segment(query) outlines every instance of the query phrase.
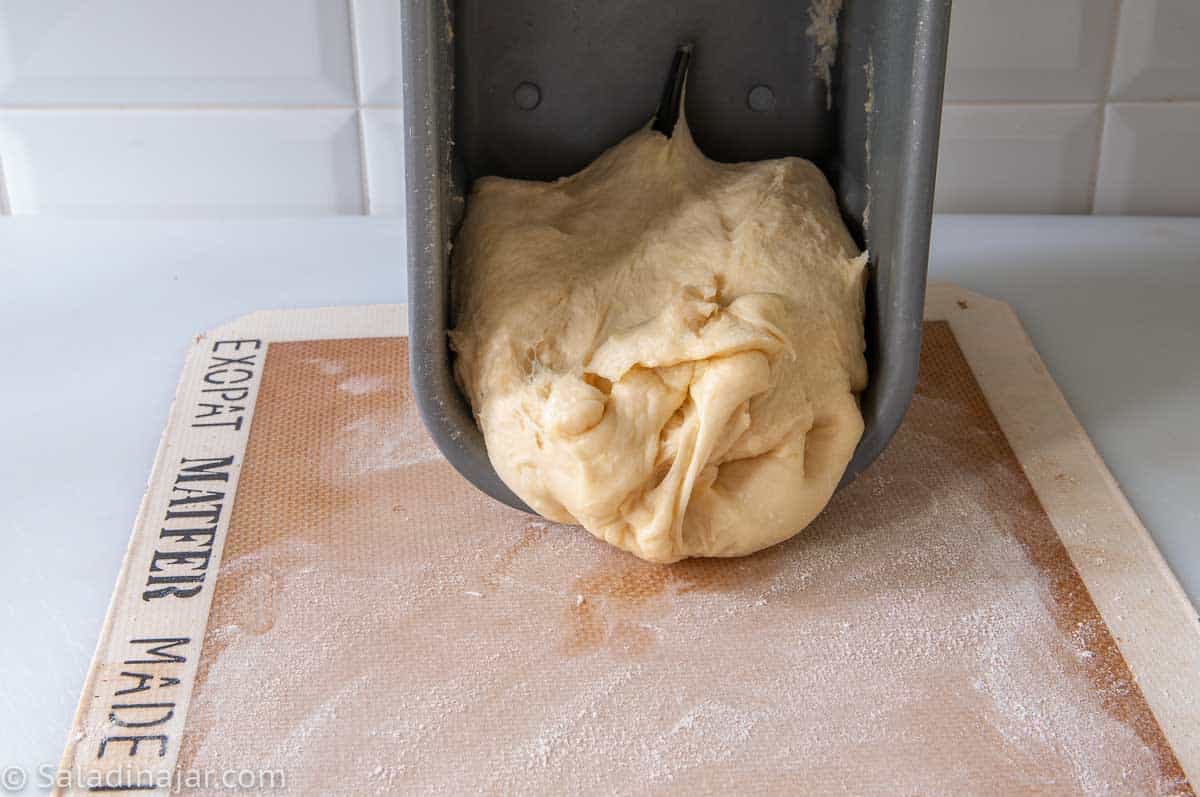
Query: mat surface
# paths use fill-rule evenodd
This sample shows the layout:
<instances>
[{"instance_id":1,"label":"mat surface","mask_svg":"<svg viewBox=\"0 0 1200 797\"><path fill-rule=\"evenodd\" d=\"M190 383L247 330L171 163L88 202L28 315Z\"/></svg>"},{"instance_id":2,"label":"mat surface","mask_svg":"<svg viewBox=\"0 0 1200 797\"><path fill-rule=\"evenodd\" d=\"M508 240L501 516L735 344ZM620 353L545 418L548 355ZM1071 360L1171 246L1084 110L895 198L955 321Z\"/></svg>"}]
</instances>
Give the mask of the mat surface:
<instances>
[{"instance_id":1,"label":"mat surface","mask_svg":"<svg viewBox=\"0 0 1200 797\"><path fill-rule=\"evenodd\" d=\"M461 479L442 459L424 431L409 391L405 338L369 336L267 344L219 566L210 566L211 605L178 729L164 749L177 745L177 772L278 769L293 793L488 792L677 792L751 790L774 793L1192 794L1186 773L1166 732L1181 721L1157 716L995 416L948 322L926 322L919 385L910 411L890 448L799 537L749 558L652 565L610 548L579 529L545 522L493 503ZM1081 476L1064 466L1053 477L1066 490Z\"/></svg>"}]
</instances>

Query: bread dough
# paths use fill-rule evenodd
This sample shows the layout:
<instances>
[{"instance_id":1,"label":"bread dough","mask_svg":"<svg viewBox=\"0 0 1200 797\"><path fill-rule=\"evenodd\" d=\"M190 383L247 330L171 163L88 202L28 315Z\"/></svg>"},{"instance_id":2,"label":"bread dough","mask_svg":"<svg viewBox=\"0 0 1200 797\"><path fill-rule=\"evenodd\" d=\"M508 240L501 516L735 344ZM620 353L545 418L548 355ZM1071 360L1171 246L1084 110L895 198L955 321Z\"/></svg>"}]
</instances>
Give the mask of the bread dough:
<instances>
[{"instance_id":1,"label":"bread dough","mask_svg":"<svg viewBox=\"0 0 1200 797\"><path fill-rule=\"evenodd\" d=\"M865 262L839 216L833 191L813 163L797 158L734 164L712 162L698 150L682 118L672 138L645 127L606 152L581 172L551 183L488 177L476 180L454 249L455 375L475 411L496 473L532 508L550 520L581 524L598 537L649 561L670 562L691 556L745 555L791 537L809 523L830 499L864 429L856 395L867 383L863 330Z\"/></svg>"}]
</instances>

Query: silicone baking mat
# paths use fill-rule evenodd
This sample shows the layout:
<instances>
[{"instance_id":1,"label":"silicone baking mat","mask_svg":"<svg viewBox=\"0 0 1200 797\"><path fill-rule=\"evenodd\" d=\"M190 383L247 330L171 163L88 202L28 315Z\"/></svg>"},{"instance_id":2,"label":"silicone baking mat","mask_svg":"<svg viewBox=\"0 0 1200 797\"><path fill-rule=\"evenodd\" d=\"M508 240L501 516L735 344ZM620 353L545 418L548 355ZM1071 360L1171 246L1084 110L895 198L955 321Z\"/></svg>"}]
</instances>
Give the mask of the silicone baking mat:
<instances>
[{"instance_id":1,"label":"silicone baking mat","mask_svg":"<svg viewBox=\"0 0 1200 797\"><path fill-rule=\"evenodd\" d=\"M247 772L272 778L255 785L291 793L669 793L720 792L932 794L1193 794L1187 775L1196 778L1200 645L1195 614L1098 460L1008 308L951 287L931 289L918 388L907 418L888 450L799 537L749 558L650 565L610 548L579 529L545 522L487 500L447 466L426 434L410 394L401 308L301 311L253 316L197 341L63 762L81 784L99 773L119 774L114 784L217 794Z\"/></svg>"}]
</instances>

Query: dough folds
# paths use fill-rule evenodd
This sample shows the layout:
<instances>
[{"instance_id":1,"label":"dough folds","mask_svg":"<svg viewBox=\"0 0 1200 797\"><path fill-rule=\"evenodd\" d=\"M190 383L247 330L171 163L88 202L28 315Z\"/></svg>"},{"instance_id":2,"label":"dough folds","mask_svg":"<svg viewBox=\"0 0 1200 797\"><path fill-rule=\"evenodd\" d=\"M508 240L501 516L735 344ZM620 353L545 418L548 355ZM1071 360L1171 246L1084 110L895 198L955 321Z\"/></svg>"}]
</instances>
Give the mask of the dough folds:
<instances>
[{"instance_id":1,"label":"dough folds","mask_svg":"<svg viewBox=\"0 0 1200 797\"><path fill-rule=\"evenodd\" d=\"M649 561L670 562L691 556L745 555L791 537L809 523L830 499L864 429L856 396L867 384L863 329L865 254L859 252L839 215L832 189L816 166L798 157L731 165L710 161L698 150L682 118L671 139L646 128L624 139L581 172L551 183L494 178L477 179L453 250L456 377L471 403L499 477L533 509L552 520L583 525L596 536Z\"/></svg>"}]
</instances>

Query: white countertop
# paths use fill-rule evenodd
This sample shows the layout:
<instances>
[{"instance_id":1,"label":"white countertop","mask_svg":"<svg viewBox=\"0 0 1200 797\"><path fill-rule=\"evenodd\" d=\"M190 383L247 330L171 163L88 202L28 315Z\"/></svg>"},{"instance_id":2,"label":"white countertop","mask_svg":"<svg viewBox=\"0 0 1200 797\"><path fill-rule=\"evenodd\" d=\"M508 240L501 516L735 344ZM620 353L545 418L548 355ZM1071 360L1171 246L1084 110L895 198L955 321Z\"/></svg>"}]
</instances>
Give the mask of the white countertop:
<instances>
[{"instance_id":1,"label":"white countertop","mask_svg":"<svg viewBox=\"0 0 1200 797\"><path fill-rule=\"evenodd\" d=\"M0 219L0 352L6 375L0 395L0 479L10 500L0 520L0 767L56 764L77 701L191 336L247 312L265 308L405 302L403 221L395 218L172 222L76 221L21 217ZM1191 598L1200 604L1200 220L942 216L935 220L930 275L1012 303L1068 400Z\"/></svg>"}]
</instances>

